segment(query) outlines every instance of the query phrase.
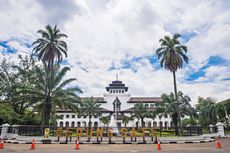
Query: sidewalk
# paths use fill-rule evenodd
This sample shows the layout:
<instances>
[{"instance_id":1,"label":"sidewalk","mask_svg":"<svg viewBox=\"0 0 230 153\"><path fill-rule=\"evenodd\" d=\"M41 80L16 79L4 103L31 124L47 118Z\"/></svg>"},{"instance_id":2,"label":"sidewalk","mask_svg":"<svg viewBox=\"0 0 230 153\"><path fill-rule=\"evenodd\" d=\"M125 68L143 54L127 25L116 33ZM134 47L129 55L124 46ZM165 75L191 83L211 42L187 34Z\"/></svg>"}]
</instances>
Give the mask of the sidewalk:
<instances>
[{"instance_id":1,"label":"sidewalk","mask_svg":"<svg viewBox=\"0 0 230 153\"><path fill-rule=\"evenodd\" d=\"M137 137L136 142L133 140L132 142L130 137L126 137L124 143L122 137L114 137L116 136L112 137L111 142L109 142L109 138L104 136L101 143L99 138L99 141L97 141L96 137L92 137L90 142L87 142L87 137L81 137L79 141L79 143L84 144L153 144L155 142L155 138L152 142L151 137L145 137L145 142L144 142L142 137ZM160 141L162 144L179 143L199 143L212 142L216 140L211 138L212 137L196 136L190 136L186 137L158 137ZM35 139L35 143L40 144L42 143L42 141L44 138L40 136L35 137L31 136L19 136L15 139L17 140L7 140L4 142L11 143L30 144L31 144L33 139ZM61 137L59 142L57 141L57 137L49 137L49 140L50 138L52 144L58 144L65 143L74 144L77 139L76 137L72 137L71 141L70 142L70 138L68 138L68 142L66 142L66 138L65 137Z\"/></svg>"}]
</instances>

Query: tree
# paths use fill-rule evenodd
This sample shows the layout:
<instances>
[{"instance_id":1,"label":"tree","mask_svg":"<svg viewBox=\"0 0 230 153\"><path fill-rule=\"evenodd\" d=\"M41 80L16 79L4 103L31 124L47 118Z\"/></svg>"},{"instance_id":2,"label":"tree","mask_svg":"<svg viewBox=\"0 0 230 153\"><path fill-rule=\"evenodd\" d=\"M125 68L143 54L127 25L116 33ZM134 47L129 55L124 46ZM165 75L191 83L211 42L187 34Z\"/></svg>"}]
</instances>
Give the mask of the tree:
<instances>
[{"instance_id":1,"label":"tree","mask_svg":"<svg viewBox=\"0 0 230 153\"><path fill-rule=\"evenodd\" d=\"M89 118L88 127L88 131L90 131L91 127L91 120L93 116L99 116L101 115L101 111L100 104L98 104L96 100L95 101L93 97L89 98L87 98L83 100L80 110L80 116L87 116ZM90 137L88 137L88 141L90 141Z\"/></svg>"},{"instance_id":2,"label":"tree","mask_svg":"<svg viewBox=\"0 0 230 153\"><path fill-rule=\"evenodd\" d=\"M199 120L200 124L204 127L208 127L211 124L215 124L217 121L217 117L215 109L215 105L216 101L213 98L209 97L206 98L198 97L198 101L196 105L195 104L195 108L199 115Z\"/></svg>"},{"instance_id":3,"label":"tree","mask_svg":"<svg viewBox=\"0 0 230 153\"><path fill-rule=\"evenodd\" d=\"M5 104L1 103L0 104L0 125L5 124L3 123L8 123L13 124L19 119L19 115L16 113L14 111L12 107L13 106L8 105L10 104L4 103Z\"/></svg>"},{"instance_id":4,"label":"tree","mask_svg":"<svg viewBox=\"0 0 230 153\"><path fill-rule=\"evenodd\" d=\"M153 111L149 111L148 116L148 118L151 118L154 122L157 115L157 111L155 110Z\"/></svg>"},{"instance_id":5,"label":"tree","mask_svg":"<svg viewBox=\"0 0 230 153\"><path fill-rule=\"evenodd\" d=\"M27 97L30 96L23 91L30 86L33 86L34 80L36 80L34 73L35 69L35 61L27 56L23 57L20 54L18 57L20 61L19 62L18 64L13 64L13 62L4 59L0 66L0 91L1 89L0 94L1 100L11 105L15 112L22 115L24 114L25 110L31 106L31 102L29 98Z\"/></svg>"},{"instance_id":6,"label":"tree","mask_svg":"<svg viewBox=\"0 0 230 153\"><path fill-rule=\"evenodd\" d=\"M178 120L177 109L177 104L175 102L175 95L172 93L168 94L170 95L164 94L161 97L163 101L164 102L158 103L157 108L158 112L164 115L165 114L170 114L171 117L172 115L172 120L174 124L175 125L176 125ZM189 97L188 96L183 94L183 93L179 91L178 94L178 100L180 103L179 108L180 110L179 115L181 116L185 116L195 117L196 115L196 114L195 110L194 110L189 102L191 101ZM176 126L175 129L175 134L178 135L178 130Z\"/></svg>"},{"instance_id":7,"label":"tree","mask_svg":"<svg viewBox=\"0 0 230 153\"><path fill-rule=\"evenodd\" d=\"M103 116L100 118L99 119L105 126L106 124L106 131L108 131L108 126L110 125L108 125L110 121L110 118L107 116Z\"/></svg>"},{"instance_id":8,"label":"tree","mask_svg":"<svg viewBox=\"0 0 230 153\"><path fill-rule=\"evenodd\" d=\"M53 29L50 25L46 25L45 30L38 30L36 33L41 34L41 38L39 38L31 45L34 46L33 51L33 55L37 56L38 60L41 60L44 64L46 68L44 73L46 74L45 77L45 92L43 110L43 120L47 115L47 119L43 121L43 126L47 126L49 122L47 122L50 117L50 111L52 107L51 101L50 98L51 97L50 93L49 88L52 84L49 79L51 77L53 69L54 62L57 61L58 63L62 61L63 57L63 53L67 58L67 45L65 41L61 40L61 38L65 38L68 36L67 35L60 32L60 31L55 24L54 28Z\"/></svg>"},{"instance_id":9,"label":"tree","mask_svg":"<svg viewBox=\"0 0 230 153\"><path fill-rule=\"evenodd\" d=\"M57 62L61 62L63 58L63 53L67 58L67 45L65 41L61 40L61 38L67 38L67 35L60 32L60 31L55 24L54 28L53 28L49 25L48 24L45 28L45 30L38 30L37 33L40 34L41 34L41 38L39 38L31 45L36 47L33 48L34 53L33 54L38 57L38 60L40 60L45 63L48 67L48 68L52 68L56 59Z\"/></svg>"},{"instance_id":10,"label":"tree","mask_svg":"<svg viewBox=\"0 0 230 153\"><path fill-rule=\"evenodd\" d=\"M156 50L156 53L158 57L159 60L160 58L160 63L161 67L163 67L173 73L174 92L175 96L175 103L177 103L176 110L174 115L176 116L175 119L175 128L177 129L176 134L179 135L178 126L178 120L180 125L179 106L177 93L176 76L176 71L181 68L183 67L183 62L189 63L188 62L188 58L185 53L187 53L187 48L185 45L181 45L180 41L177 39L182 35L176 34L175 35L174 33L173 38L171 38L168 36L164 36L164 38L159 40L160 44L161 42L161 47Z\"/></svg>"},{"instance_id":11,"label":"tree","mask_svg":"<svg viewBox=\"0 0 230 153\"><path fill-rule=\"evenodd\" d=\"M217 116L217 120L221 122L225 122L228 127L230 123L230 99L226 99L226 100L219 102L215 104L215 112Z\"/></svg>"},{"instance_id":12,"label":"tree","mask_svg":"<svg viewBox=\"0 0 230 153\"><path fill-rule=\"evenodd\" d=\"M138 122L140 118L141 120L141 124L143 128L144 126L144 118L148 117L148 113L147 109L143 103L137 103L139 104L135 104L133 114L135 114L131 117L133 118L133 117L138 119Z\"/></svg>"},{"instance_id":13,"label":"tree","mask_svg":"<svg viewBox=\"0 0 230 153\"><path fill-rule=\"evenodd\" d=\"M46 75L47 67L44 65L39 67L38 65L36 68L36 81L33 87L29 88L25 90L30 96L29 98L33 99L34 103L34 107L35 111L42 112L42 125L45 126L49 125L50 117L51 113L57 109L58 108L68 108L76 112L78 111L79 104L81 103L79 96L76 95L76 93L80 93L82 92L78 87L74 86L70 86L70 83L77 80L75 78L71 78L64 80L65 76L66 78L66 74L70 69L69 67L65 67L61 68L60 64L55 64L48 78L47 77L46 79ZM47 86L46 81L48 79L49 81L49 86ZM46 97L45 103L44 101L44 97ZM46 103L50 103L47 106Z\"/></svg>"},{"instance_id":14,"label":"tree","mask_svg":"<svg viewBox=\"0 0 230 153\"><path fill-rule=\"evenodd\" d=\"M105 126L106 124L108 128L109 121L110 123L109 117L104 116L100 118L100 120Z\"/></svg>"},{"instance_id":15,"label":"tree","mask_svg":"<svg viewBox=\"0 0 230 153\"><path fill-rule=\"evenodd\" d=\"M126 116L123 116L122 119L122 123L125 124L125 128L126 127L130 120L130 117Z\"/></svg>"}]
</instances>

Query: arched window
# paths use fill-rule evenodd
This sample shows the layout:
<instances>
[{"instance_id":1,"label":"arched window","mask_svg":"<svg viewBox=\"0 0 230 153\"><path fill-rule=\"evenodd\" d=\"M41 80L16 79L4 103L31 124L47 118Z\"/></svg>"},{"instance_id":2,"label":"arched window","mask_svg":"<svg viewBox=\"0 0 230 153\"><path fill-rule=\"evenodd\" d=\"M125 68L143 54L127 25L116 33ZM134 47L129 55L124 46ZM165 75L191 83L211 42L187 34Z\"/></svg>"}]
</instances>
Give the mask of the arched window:
<instances>
[{"instance_id":1,"label":"arched window","mask_svg":"<svg viewBox=\"0 0 230 153\"><path fill-rule=\"evenodd\" d=\"M155 120L153 123L153 127L156 128L157 126L157 122Z\"/></svg>"},{"instance_id":2,"label":"arched window","mask_svg":"<svg viewBox=\"0 0 230 153\"><path fill-rule=\"evenodd\" d=\"M69 122L67 121L65 125L65 127L69 127Z\"/></svg>"},{"instance_id":3,"label":"arched window","mask_svg":"<svg viewBox=\"0 0 230 153\"><path fill-rule=\"evenodd\" d=\"M164 128L168 129L168 122L166 120L165 123Z\"/></svg>"},{"instance_id":4,"label":"arched window","mask_svg":"<svg viewBox=\"0 0 230 153\"><path fill-rule=\"evenodd\" d=\"M145 123L144 121L142 126L145 127L146 124Z\"/></svg>"},{"instance_id":5,"label":"arched window","mask_svg":"<svg viewBox=\"0 0 230 153\"><path fill-rule=\"evenodd\" d=\"M63 127L63 122L61 120L60 125L60 127Z\"/></svg>"},{"instance_id":6,"label":"arched window","mask_svg":"<svg viewBox=\"0 0 230 153\"><path fill-rule=\"evenodd\" d=\"M151 127L151 122L148 122L148 127Z\"/></svg>"},{"instance_id":7,"label":"arched window","mask_svg":"<svg viewBox=\"0 0 230 153\"><path fill-rule=\"evenodd\" d=\"M160 128L164 127L163 126L163 124L161 120L159 123Z\"/></svg>"},{"instance_id":8,"label":"arched window","mask_svg":"<svg viewBox=\"0 0 230 153\"><path fill-rule=\"evenodd\" d=\"M77 127L81 127L81 122L77 122Z\"/></svg>"},{"instance_id":9,"label":"arched window","mask_svg":"<svg viewBox=\"0 0 230 153\"><path fill-rule=\"evenodd\" d=\"M75 127L75 123L74 120L71 124L71 127L74 128Z\"/></svg>"},{"instance_id":10,"label":"arched window","mask_svg":"<svg viewBox=\"0 0 230 153\"><path fill-rule=\"evenodd\" d=\"M98 122L94 122L94 128L97 128L98 126Z\"/></svg>"}]
</instances>

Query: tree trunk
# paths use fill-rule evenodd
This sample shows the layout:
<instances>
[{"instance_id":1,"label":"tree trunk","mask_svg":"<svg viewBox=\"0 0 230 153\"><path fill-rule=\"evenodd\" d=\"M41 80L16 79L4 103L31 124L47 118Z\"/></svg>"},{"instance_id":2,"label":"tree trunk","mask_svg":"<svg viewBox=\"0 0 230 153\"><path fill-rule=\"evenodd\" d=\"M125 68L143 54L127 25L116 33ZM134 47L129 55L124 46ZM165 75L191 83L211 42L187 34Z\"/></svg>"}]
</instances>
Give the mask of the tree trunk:
<instances>
[{"instance_id":1,"label":"tree trunk","mask_svg":"<svg viewBox=\"0 0 230 153\"><path fill-rule=\"evenodd\" d=\"M144 118L141 118L141 124L143 128L144 126L143 127L144 119Z\"/></svg>"},{"instance_id":2,"label":"tree trunk","mask_svg":"<svg viewBox=\"0 0 230 153\"><path fill-rule=\"evenodd\" d=\"M48 126L48 122L50 117L49 110L48 110L51 104L51 100L49 105L48 102L49 104L49 93L50 93L48 88L49 86L49 81L50 71L52 71L48 68L47 70L46 65L46 64L44 61L45 69L45 93L44 97L43 108L42 113L43 111L42 118L42 127L45 128ZM49 63L48 66L49 68Z\"/></svg>"},{"instance_id":3,"label":"tree trunk","mask_svg":"<svg viewBox=\"0 0 230 153\"><path fill-rule=\"evenodd\" d=\"M49 125L50 115L52 108L51 97L50 96L46 96L43 106L43 122L42 126L44 127L48 127Z\"/></svg>"},{"instance_id":4,"label":"tree trunk","mask_svg":"<svg viewBox=\"0 0 230 153\"><path fill-rule=\"evenodd\" d=\"M90 115L89 114L89 118L88 129L88 142L90 142L90 134L91 124L91 120L92 116Z\"/></svg>"},{"instance_id":5,"label":"tree trunk","mask_svg":"<svg viewBox=\"0 0 230 153\"><path fill-rule=\"evenodd\" d=\"M173 77L174 85L174 89L175 99L177 103L178 101L177 89L176 76L175 71L173 71Z\"/></svg>"},{"instance_id":6,"label":"tree trunk","mask_svg":"<svg viewBox=\"0 0 230 153\"><path fill-rule=\"evenodd\" d=\"M180 129L182 133L181 126L181 122L179 110L179 104L177 90L176 75L174 70L173 72L173 77L174 87L174 91L176 103L175 102L176 108L175 106L176 110L176 113L175 111L177 118L177 119L174 124L176 125L174 125L175 127L175 132L178 137L179 135L179 129ZM178 125L179 123L179 127Z\"/></svg>"},{"instance_id":7,"label":"tree trunk","mask_svg":"<svg viewBox=\"0 0 230 153\"><path fill-rule=\"evenodd\" d=\"M174 125L175 131L175 135L178 136L179 135L178 126L177 127L178 123L178 117L176 112L175 111L172 115L172 120Z\"/></svg>"}]
</instances>

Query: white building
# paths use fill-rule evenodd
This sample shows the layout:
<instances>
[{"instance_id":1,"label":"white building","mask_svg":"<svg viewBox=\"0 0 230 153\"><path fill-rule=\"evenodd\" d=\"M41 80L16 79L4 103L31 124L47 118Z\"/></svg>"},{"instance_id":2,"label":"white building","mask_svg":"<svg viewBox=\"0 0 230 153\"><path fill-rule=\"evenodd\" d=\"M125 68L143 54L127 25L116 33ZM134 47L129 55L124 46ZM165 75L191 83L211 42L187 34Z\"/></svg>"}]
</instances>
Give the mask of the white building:
<instances>
[{"instance_id":1,"label":"white building","mask_svg":"<svg viewBox=\"0 0 230 153\"><path fill-rule=\"evenodd\" d=\"M107 116L111 118L112 115L114 115L112 121L113 119L118 128L119 127L123 127L124 125L122 122L122 117L125 116L131 116L133 112L134 105L138 103L144 103L148 110L154 110L155 108L155 104L160 102L162 101L160 97L132 97L128 91L128 87L126 87L121 81L115 80L117 81L112 81L112 83L107 87L106 88L106 93L104 93L103 97L94 97L97 102L97 103L101 104L101 106L102 116ZM58 122L58 126L63 127L87 127L89 120L86 116L80 117L76 114L69 110L60 110L56 113L59 115L62 115L63 119L59 119ZM160 119L158 115L154 120L153 120L149 118L144 118L144 123L145 127L159 127L161 123L163 128L173 127L171 116L167 115L165 116L162 116ZM101 127L106 126L102 123L101 123L99 119L101 116L94 116L92 119L92 126L97 127ZM127 127L140 127L141 125L141 121L137 119L135 119L128 122Z\"/></svg>"}]
</instances>

